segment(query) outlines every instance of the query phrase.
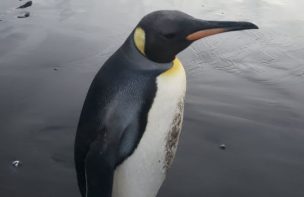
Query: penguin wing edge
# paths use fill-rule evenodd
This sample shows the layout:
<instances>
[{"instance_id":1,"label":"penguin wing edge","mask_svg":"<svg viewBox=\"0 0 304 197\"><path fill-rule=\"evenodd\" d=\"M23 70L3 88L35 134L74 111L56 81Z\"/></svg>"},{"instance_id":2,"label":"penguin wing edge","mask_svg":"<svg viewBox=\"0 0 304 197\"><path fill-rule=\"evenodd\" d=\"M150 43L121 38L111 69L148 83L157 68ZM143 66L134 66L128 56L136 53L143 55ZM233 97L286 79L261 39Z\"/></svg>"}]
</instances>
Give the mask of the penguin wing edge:
<instances>
[{"instance_id":1,"label":"penguin wing edge","mask_svg":"<svg viewBox=\"0 0 304 197\"><path fill-rule=\"evenodd\" d=\"M85 167L86 189L86 197L112 197L112 186L116 160L116 146L112 144L108 144L104 143L102 139L96 139L91 145L86 157L85 162Z\"/></svg>"}]
</instances>

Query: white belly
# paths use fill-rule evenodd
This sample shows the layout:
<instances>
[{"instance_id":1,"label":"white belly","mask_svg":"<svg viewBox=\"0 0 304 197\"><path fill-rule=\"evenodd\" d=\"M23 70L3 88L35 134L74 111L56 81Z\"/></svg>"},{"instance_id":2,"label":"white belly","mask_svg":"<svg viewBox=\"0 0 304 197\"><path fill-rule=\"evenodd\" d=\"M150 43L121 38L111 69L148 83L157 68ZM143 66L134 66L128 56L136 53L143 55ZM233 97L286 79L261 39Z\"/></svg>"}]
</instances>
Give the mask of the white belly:
<instances>
[{"instance_id":1,"label":"white belly","mask_svg":"<svg viewBox=\"0 0 304 197\"><path fill-rule=\"evenodd\" d=\"M146 129L137 147L132 155L124 161L121 165L117 167L114 175L113 188L113 197L155 197L166 176L166 173L174 158L180 133L183 118L184 98L186 87L186 79L184 70L180 62L176 59L172 68L164 73L158 76L157 81L157 92L154 100L148 115L148 120Z\"/></svg>"}]
</instances>

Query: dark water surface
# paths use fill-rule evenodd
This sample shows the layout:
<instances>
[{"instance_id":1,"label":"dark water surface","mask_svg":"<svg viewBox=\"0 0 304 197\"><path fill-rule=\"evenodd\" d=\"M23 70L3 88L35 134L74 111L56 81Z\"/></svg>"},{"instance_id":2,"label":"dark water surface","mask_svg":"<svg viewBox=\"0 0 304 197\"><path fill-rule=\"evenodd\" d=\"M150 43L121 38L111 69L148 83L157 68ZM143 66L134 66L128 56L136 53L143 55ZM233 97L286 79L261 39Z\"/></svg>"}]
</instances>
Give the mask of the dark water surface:
<instances>
[{"instance_id":1,"label":"dark water surface","mask_svg":"<svg viewBox=\"0 0 304 197\"><path fill-rule=\"evenodd\" d=\"M217 20L248 20L259 25L261 30L227 33L201 40L179 55L186 68L188 79L188 85L184 126L176 160L158 197L304 197L304 25L303 1L299 0L218 0L170 0L166 1L144 0L89 1L73 0L33 0L32 5L21 9L16 9L28 1L1 0L0 5L0 154L0 197L30 196L35 197L79 197L73 165L73 141L79 115L87 90L96 72L107 58L119 47L142 16L151 11L159 9L179 9L199 18ZM21 160L21 166L16 168L10 164L15 160ZM226 149L221 149L219 145L225 145Z\"/></svg>"}]
</instances>

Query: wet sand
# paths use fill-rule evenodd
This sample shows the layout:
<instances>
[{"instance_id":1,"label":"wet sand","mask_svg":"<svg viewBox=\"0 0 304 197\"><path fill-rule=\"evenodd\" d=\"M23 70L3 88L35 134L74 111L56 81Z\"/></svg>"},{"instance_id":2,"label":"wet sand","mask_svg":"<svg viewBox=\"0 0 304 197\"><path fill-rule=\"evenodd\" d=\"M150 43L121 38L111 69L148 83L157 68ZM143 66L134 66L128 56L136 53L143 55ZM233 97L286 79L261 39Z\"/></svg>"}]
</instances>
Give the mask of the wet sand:
<instances>
[{"instance_id":1,"label":"wet sand","mask_svg":"<svg viewBox=\"0 0 304 197\"><path fill-rule=\"evenodd\" d=\"M73 141L80 111L88 88L95 74L103 63L122 43L143 15L151 11L161 9L178 9L202 19L223 20L247 20L259 24L260 30L226 33L199 41L179 55L186 69L188 79L184 126L176 159L160 192L159 197L183 197L187 196L226 197L242 196L247 197L304 197L304 59L304 27L303 2L299 0L237 0L227 1L195 0L190 2L183 0L157 1L148 0L138 1L117 0L113 2L69 0L33 0L32 5L23 9L16 9L27 1L2 0L0 10L0 168L0 196L7 197L27 196L40 197L79 197L73 163ZM15 167L10 163L16 160L22 161L20 167ZM31 14L25 18L17 18L27 12ZM225 145L225 149L219 146Z\"/></svg>"}]
</instances>

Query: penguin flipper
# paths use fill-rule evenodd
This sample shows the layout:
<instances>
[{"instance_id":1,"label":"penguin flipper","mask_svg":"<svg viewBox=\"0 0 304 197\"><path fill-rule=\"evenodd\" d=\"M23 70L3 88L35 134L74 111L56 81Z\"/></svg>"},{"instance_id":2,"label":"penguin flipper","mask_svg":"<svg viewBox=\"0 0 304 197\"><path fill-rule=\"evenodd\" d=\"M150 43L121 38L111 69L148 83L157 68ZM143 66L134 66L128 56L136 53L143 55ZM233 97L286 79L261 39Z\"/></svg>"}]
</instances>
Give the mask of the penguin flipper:
<instances>
[{"instance_id":1,"label":"penguin flipper","mask_svg":"<svg viewBox=\"0 0 304 197\"><path fill-rule=\"evenodd\" d=\"M112 197L112 188L113 180L115 165L115 146L111 146L110 144L106 145L105 144L102 139L96 139L91 145L86 157L85 162L86 189L86 197Z\"/></svg>"}]
</instances>

